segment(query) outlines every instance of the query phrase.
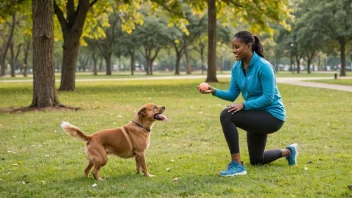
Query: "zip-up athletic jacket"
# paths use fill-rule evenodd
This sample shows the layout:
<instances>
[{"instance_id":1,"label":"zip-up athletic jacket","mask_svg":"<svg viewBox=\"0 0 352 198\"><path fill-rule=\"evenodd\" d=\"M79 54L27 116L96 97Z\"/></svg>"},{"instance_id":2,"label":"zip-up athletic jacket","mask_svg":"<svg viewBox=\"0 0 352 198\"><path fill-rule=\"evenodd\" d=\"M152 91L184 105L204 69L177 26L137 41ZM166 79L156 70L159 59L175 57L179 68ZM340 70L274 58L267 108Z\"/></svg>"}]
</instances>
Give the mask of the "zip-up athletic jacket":
<instances>
[{"instance_id":1,"label":"zip-up athletic jacket","mask_svg":"<svg viewBox=\"0 0 352 198\"><path fill-rule=\"evenodd\" d=\"M263 110L268 112L280 120L285 121L286 115L285 109L276 83L275 70L273 66L266 60L258 55L254 51L251 60L246 72L245 74L242 68L242 60L237 61L232 67L231 78L230 84L228 90L222 90L216 89L216 91L213 95L224 100L230 101L232 102L236 100L241 92L244 99L246 101L243 103L245 107L244 110Z\"/></svg>"}]
</instances>

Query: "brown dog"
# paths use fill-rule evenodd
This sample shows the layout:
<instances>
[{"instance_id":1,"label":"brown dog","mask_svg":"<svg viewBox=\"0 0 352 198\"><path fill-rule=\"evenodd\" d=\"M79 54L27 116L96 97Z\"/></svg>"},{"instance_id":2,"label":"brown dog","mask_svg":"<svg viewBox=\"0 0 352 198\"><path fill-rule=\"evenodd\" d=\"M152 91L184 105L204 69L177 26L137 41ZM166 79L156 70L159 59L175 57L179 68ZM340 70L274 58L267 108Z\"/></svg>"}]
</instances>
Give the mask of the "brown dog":
<instances>
[{"instance_id":1,"label":"brown dog","mask_svg":"<svg viewBox=\"0 0 352 198\"><path fill-rule=\"evenodd\" d=\"M119 128L101 130L91 135L86 135L77 127L67 122L62 122L61 127L70 135L86 142L85 150L88 161L88 165L85 169L85 174L87 177L91 169L94 165L93 175L96 180L102 180L99 175L99 170L108 162L107 154L113 154L123 158L128 158L135 157L137 174L138 173L139 175L141 168L145 176L153 176L148 173L145 157L145 151L148 147L150 142L150 133L153 125L156 120L162 120L167 121L167 118L161 114L165 111L165 107L159 107L154 104L149 103L144 105L135 115L131 122Z\"/></svg>"}]
</instances>

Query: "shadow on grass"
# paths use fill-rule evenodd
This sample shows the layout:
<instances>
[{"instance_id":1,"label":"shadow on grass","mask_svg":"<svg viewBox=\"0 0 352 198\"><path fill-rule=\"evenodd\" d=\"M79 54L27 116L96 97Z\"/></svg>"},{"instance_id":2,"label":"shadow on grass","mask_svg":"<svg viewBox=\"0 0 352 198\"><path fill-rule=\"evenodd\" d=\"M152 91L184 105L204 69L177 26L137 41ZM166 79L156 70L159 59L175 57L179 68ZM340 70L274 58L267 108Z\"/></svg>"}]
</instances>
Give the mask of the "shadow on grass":
<instances>
[{"instance_id":1,"label":"shadow on grass","mask_svg":"<svg viewBox=\"0 0 352 198\"><path fill-rule=\"evenodd\" d=\"M14 107L6 108L0 108L0 113L18 113L33 112L37 112L54 111L76 111L80 110L80 107L72 107L63 105L59 104L61 105L50 107L35 107L27 106L29 107L12 108Z\"/></svg>"}]
</instances>

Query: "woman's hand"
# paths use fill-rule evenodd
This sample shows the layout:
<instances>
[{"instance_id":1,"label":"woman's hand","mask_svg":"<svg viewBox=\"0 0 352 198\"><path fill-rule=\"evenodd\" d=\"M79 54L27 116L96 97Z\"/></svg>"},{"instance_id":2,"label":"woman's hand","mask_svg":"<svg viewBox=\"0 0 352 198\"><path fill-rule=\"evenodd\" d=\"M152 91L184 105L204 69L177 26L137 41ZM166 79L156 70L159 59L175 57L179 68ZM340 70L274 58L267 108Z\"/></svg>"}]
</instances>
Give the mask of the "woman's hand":
<instances>
[{"instance_id":1,"label":"woman's hand","mask_svg":"<svg viewBox=\"0 0 352 198\"><path fill-rule=\"evenodd\" d=\"M208 93L214 94L216 90L214 89L216 88L214 88L210 86L209 86L208 90L203 90L199 89L199 86L197 86L197 90L198 89L200 93L205 94L210 94Z\"/></svg>"},{"instance_id":2,"label":"woman's hand","mask_svg":"<svg viewBox=\"0 0 352 198\"><path fill-rule=\"evenodd\" d=\"M242 103L238 103L240 104L232 104L227 106L228 112L232 114L236 113L237 112L242 110L243 108L244 110L244 104Z\"/></svg>"}]
</instances>

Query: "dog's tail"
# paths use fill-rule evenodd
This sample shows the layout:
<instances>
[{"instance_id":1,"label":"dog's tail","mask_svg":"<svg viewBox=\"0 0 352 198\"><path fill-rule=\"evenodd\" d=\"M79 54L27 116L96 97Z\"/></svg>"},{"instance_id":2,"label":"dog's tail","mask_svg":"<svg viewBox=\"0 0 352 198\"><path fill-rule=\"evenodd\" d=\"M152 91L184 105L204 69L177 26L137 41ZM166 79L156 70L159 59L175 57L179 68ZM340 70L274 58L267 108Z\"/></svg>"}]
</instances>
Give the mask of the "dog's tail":
<instances>
[{"instance_id":1,"label":"dog's tail","mask_svg":"<svg viewBox=\"0 0 352 198\"><path fill-rule=\"evenodd\" d=\"M79 128L67 122L63 121L61 124L61 126L65 132L71 136L83 141L87 142L90 141L91 137L92 136L88 136L82 132Z\"/></svg>"}]
</instances>

